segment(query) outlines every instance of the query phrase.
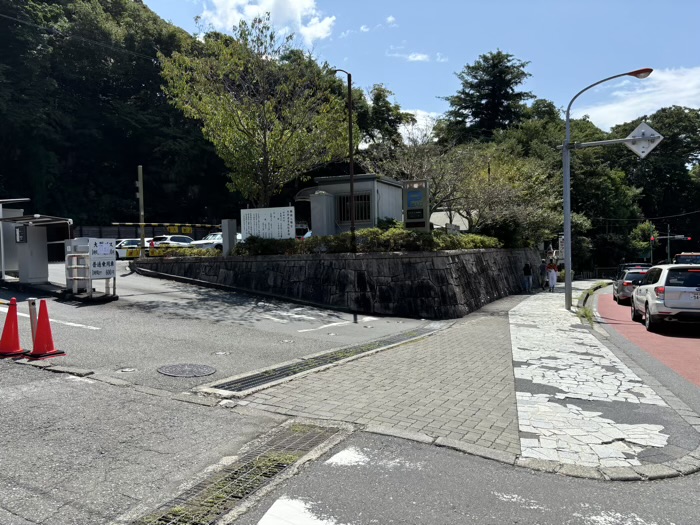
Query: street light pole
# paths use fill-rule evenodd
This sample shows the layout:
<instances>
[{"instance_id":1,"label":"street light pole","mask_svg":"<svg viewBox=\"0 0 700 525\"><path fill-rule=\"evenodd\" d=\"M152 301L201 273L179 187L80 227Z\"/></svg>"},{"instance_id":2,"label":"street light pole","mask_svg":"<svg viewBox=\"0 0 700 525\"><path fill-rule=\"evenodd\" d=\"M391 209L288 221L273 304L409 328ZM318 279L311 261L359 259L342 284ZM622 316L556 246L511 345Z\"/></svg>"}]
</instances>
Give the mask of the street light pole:
<instances>
[{"instance_id":1,"label":"street light pole","mask_svg":"<svg viewBox=\"0 0 700 525\"><path fill-rule=\"evenodd\" d=\"M562 156L563 160L563 203L564 223L565 277L565 308L570 311L572 304L572 264L571 241L571 211L570 188L570 111L573 103L584 92L602 83L624 76L633 76L640 79L647 78L653 70L650 68L645 68L612 76L596 82L586 87L577 93L571 100L567 107L565 122L565 140L563 146Z\"/></svg>"},{"instance_id":2,"label":"street light pole","mask_svg":"<svg viewBox=\"0 0 700 525\"><path fill-rule=\"evenodd\" d=\"M354 187L354 161L353 157L354 151L353 135L352 102L352 77L350 73L342 69L332 69L333 73L341 72L347 74L348 96L347 94L348 117L349 152L350 195L350 224L352 252L356 252L355 221L355 210Z\"/></svg>"}]
</instances>

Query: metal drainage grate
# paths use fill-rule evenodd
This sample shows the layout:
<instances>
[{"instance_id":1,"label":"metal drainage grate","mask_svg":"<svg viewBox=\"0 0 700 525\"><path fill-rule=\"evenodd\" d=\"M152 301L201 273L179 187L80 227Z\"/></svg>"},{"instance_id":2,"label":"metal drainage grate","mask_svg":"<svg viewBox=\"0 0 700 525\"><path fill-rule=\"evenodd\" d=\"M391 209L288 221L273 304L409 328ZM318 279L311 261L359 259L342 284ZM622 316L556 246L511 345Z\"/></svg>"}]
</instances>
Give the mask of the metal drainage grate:
<instances>
[{"instance_id":1,"label":"metal drainage grate","mask_svg":"<svg viewBox=\"0 0 700 525\"><path fill-rule=\"evenodd\" d=\"M277 432L258 446L246 453L233 464L226 467L208 479L196 485L176 498L162 506L155 512L136 521L133 525L209 525L234 508L244 498L269 483L274 477L282 472L311 450L336 434L339 429L300 424L294 424Z\"/></svg>"},{"instance_id":2,"label":"metal drainage grate","mask_svg":"<svg viewBox=\"0 0 700 525\"><path fill-rule=\"evenodd\" d=\"M387 337L376 341L352 347L345 348L322 355L305 359L299 362L268 370L224 383L212 385L213 388L235 392L241 392L282 379L290 377L312 369L326 365L383 347L403 342L409 339L433 332L435 328L425 327Z\"/></svg>"},{"instance_id":3,"label":"metal drainage grate","mask_svg":"<svg viewBox=\"0 0 700 525\"><path fill-rule=\"evenodd\" d=\"M157 371L164 375L176 377L199 377L211 375L215 373L216 369L207 365L187 364L179 364L175 365L169 365L158 368Z\"/></svg>"}]
</instances>

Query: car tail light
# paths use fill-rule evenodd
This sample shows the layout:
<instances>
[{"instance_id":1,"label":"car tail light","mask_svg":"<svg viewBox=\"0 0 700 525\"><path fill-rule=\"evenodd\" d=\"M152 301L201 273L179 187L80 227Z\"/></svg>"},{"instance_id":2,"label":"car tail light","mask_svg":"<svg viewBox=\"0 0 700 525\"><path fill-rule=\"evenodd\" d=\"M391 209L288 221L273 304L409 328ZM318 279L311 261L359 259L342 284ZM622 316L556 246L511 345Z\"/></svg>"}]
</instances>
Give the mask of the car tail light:
<instances>
[{"instance_id":1,"label":"car tail light","mask_svg":"<svg viewBox=\"0 0 700 525\"><path fill-rule=\"evenodd\" d=\"M633 284L631 281L623 281L623 286L629 286Z\"/></svg>"},{"instance_id":2,"label":"car tail light","mask_svg":"<svg viewBox=\"0 0 700 525\"><path fill-rule=\"evenodd\" d=\"M664 299L665 293L665 287L663 286L658 286L654 288L654 291L658 299Z\"/></svg>"}]
</instances>

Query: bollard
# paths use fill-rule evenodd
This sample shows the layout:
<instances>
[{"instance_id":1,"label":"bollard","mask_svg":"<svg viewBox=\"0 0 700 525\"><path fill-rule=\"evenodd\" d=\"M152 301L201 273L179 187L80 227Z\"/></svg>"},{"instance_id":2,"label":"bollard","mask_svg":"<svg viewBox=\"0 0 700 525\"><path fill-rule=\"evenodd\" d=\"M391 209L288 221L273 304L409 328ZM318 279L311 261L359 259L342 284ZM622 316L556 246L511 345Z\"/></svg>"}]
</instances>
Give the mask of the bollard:
<instances>
[{"instance_id":1,"label":"bollard","mask_svg":"<svg viewBox=\"0 0 700 525\"><path fill-rule=\"evenodd\" d=\"M353 313L353 323L356 324L357 324L357 314L355 313Z\"/></svg>"},{"instance_id":2,"label":"bollard","mask_svg":"<svg viewBox=\"0 0 700 525\"><path fill-rule=\"evenodd\" d=\"M36 304L37 298L32 297L27 299L28 304L29 308L29 314L31 330L32 338L32 344L34 344L35 339L36 335L37 321L37 315Z\"/></svg>"}]
</instances>

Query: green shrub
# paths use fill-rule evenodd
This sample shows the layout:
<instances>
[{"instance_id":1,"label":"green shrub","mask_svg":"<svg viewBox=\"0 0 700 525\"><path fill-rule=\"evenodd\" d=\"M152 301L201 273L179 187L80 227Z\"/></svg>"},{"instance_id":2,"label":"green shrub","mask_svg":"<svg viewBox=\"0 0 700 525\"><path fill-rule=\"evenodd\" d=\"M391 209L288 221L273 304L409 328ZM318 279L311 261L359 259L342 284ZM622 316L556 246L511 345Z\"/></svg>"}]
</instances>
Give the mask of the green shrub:
<instances>
[{"instance_id":1,"label":"green shrub","mask_svg":"<svg viewBox=\"0 0 700 525\"><path fill-rule=\"evenodd\" d=\"M149 251L149 255L153 257L163 256L164 257L218 257L222 255L222 252L213 248L208 249L183 247L160 247L158 248L151 248Z\"/></svg>"},{"instance_id":2,"label":"green shrub","mask_svg":"<svg viewBox=\"0 0 700 525\"><path fill-rule=\"evenodd\" d=\"M499 240L492 237L470 234L449 234L442 230L438 230L429 233L410 230L401 225L384 231L379 228L370 228L357 230L355 236L357 251L361 253L382 252L401 252L499 248L503 245ZM352 253L352 237L349 231L333 236L318 236L300 240L292 239L279 240L248 237L245 242L237 243L231 255L269 255L292 254L341 253Z\"/></svg>"}]
</instances>

